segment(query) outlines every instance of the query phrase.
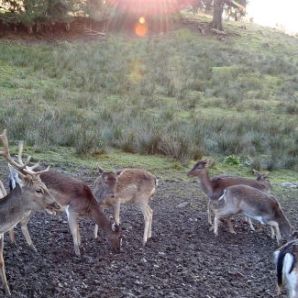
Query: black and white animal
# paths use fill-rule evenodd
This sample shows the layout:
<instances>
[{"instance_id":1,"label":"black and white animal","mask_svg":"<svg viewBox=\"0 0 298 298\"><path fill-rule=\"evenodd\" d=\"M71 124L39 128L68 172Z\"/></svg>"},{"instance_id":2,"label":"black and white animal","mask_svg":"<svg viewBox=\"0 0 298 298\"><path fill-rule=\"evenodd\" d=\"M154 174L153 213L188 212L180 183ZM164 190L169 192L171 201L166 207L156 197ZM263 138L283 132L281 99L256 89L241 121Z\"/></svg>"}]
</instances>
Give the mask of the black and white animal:
<instances>
[{"instance_id":1,"label":"black and white animal","mask_svg":"<svg viewBox=\"0 0 298 298\"><path fill-rule=\"evenodd\" d=\"M276 266L277 276L277 280L278 294L280 294L283 286L286 285L287 289L288 297L291 298L298 298L298 266L297 262L298 256L298 239L294 240L290 241L284 245L274 252L274 257Z\"/></svg>"}]
</instances>

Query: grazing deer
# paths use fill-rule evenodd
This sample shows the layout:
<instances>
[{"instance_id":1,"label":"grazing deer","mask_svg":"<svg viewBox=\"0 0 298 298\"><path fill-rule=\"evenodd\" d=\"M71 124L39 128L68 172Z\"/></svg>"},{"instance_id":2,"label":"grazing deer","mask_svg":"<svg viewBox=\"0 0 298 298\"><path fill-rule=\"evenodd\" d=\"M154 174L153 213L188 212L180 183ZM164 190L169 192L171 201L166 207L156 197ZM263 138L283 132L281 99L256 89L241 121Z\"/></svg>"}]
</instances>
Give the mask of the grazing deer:
<instances>
[{"instance_id":1,"label":"grazing deer","mask_svg":"<svg viewBox=\"0 0 298 298\"><path fill-rule=\"evenodd\" d=\"M263 178L259 177L259 180L245 178L234 176L216 176L210 179L208 172L208 160L199 160L194 166L187 174L189 176L194 176L199 178L202 190L208 197L208 205L207 209L208 219L208 223L212 226L212 220L210 207L211 201L219 199L222 195L225 188L229 186L242 184L251 186L262 191L268 192L271 190L271 186L270 182ZM230 222L228 222L230 232L235 233L235 232ZM248 222L252 230L255 230L250 220Z\"/></svg>"},{"instance_id":2,"label":"grazing deer","mask_svg":"<svg viewBox=\"0 0 298 298\"><path fill-rule=\"evenodd\" d=\"M285 283L287 285L288 297L291 298L298 298L298 266L297 262L298 256L298 239L294 240L290 241L284 245L274 252L274 257L276 266L277 274L277 283L278 295L280 295L282 287Z\"/></svg>"},{"instance_id":3,"label":"grazing deer","mask_svg":"<svg viewBox=\"0 0 298 298\"><path fill-rule=\"evenodd\" d=\"M229 217L238 214L242 214L258 221L262 224L267 224L271 226L275 229L277 242L279 243L281 239L290 239L292 232L292 228L279 203L275 197L250 186L246 185L234 185L226 188L223 195L217 200L213 200L211 204L215 215L214 220L214 231L215 235L218 235L218 230L219 220L222 218Z\"/></svg>"},{"instance_id":4,"label":"grazing deer","mask_svg":"<svg viewBox=\"0 0 298 298\"><path fill-rule=\"evenodd\" d=\"M150 208L149 203L155 193L157 185L157 178L149 172L142 169L132 169L129 168L118 171L117 173L111 172L104 172L100 169L100 175L96 180L94 184L94 193L100 207L105 208L113 207L114 211L114 217L116 224L120 224L120 204L132 203L139 207L143 214L145 223L143 238L143 245L145 245L148 239L152 237L152 224L153 210ZM112 197L107 195L107 192L111 191L116 194ZM97 239L97 226L95 226L94 235Z\"/></svg>"},{"instance_id":5,"label":"grazing deer","mask_svg":"<svg viewBox=\"0 0 298 298\"><path fill-rule=\"evenodd\" d=\"M0 136L0 139L3 144L3 149L0 153L8 162L20 172L21 178L20 180L21 184L17 184L15 189L3 197L0 201L0 275L7 294L11 295L8 283L6 276L4 258L3 259L4 238L4 234L20 222L29 212L37 210L48 209L52 211L55 211L61 207L57 204L45 185L40 179L39 175L48 170L48 169L43 171L35 172L28 170L16 162L12 159L9 152L8 141L6 134L6 129Z\"/></svg>"},{"instance_id":6,"label":"grazing deer","mask_svg":"<svg viewBox=\"0 0 298 298\"><path fill-rule=\"evenodd\" d=\"M79 216L88 217L94 220L108 235L111 242L112 250L118 254L120 251L122 240L122 233L119 226L111 223L106 217L98 205L88 185L74 178L65 175L56 171L50 170L41 174L40 177L61 207L61 211L65 210L67 216L70 229L73 238L75 254L79 256L80 255L80 251L79 247L81 242L79 227L77 220ZM32 243L27 226L30 219L30 214L21 221L21 228L28 244ZM22 160L23 143L20 143L18 157L18 161L25 166ZM10 173L10 184L15 184L14 180L17 176ZM14 239L13 232L10 232L11 241ZM113 196L111 192L106 195ZM31 169L37 166L30 167L25 167Z\"/></svg>"}]
</instances>

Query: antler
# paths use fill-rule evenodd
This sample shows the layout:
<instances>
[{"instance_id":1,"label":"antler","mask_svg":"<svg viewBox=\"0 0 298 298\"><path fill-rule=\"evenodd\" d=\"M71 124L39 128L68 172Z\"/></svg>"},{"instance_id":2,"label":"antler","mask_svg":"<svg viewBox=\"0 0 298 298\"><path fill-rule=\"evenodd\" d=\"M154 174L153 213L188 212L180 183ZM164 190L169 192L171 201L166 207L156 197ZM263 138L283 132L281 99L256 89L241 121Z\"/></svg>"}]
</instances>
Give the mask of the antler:
<instances>
[{"instance_id":1,"label":"antler","mask_svg":"<svg viewBox=\"0 0 298 298\"><path fill-rule=\"evenodd\" d=\"M39 162L35 163L34 165L29 167L28 165L31 159L31 156L28 156L26 162L24 163L22 159L22 155L24 146L24 142L20 140L18 149L18 154L17 156L19 164L21 164L26 172L27 173L31 175L39 175L43 173L48 171L50 167L48 166L45 170L37 171L32 171L36 168L40 166Z\"/></svg>"},{"instance_id":2,"label":"antler","mask_svg":"<svg viewBox=\"0 0 298 298\"><path fill-rule=\"evenodd\" d=\"M11 156L9 150L7 135L7 131L5 128L3 132L0 136L0 140L1 140L3 145L3 149L0 153L8 162L10 164L15 168L21 172L22 173L27 174L24 172L24 168L25 166L16 162Z\"/></svg>"},{"instance_id":3,"label":"antler","mask_svg":"<svg viewBox=\"0 0 298 298\"><path fill-rule=\"evenodd\" d=\"M3 149L0 153L8 162L11 165L15 168L21 173L25 175L35 176L47 171L48 171L49 167L46 169L42 171L35 172L32 170L38 166L38 164L31 166L33 167L28 167L27 165L29 162L31 158L30 156L28 157L26 162L24 163L22 160L23 142L20 142L19 146L18 161L17 163L11 156L9 150L7 134L7 130L5 128L3 132L0 136L0 140L1 140L3 145Z\"/></svg>"}]
</instances>

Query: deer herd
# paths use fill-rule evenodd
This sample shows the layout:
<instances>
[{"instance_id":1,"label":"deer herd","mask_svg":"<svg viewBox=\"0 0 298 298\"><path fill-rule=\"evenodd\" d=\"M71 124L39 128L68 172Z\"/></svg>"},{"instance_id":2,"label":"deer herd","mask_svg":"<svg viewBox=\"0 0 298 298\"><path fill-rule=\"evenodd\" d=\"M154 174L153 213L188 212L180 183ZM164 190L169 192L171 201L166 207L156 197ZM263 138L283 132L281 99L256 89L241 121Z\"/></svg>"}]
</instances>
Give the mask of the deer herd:
<instances>
[{"instance_id":1,"label":"deer herd","mask_svg":"<svg viewBox=\"0 0 298 298\"><path fill-rule=\"evenodd\" d=\"M110 242L112 251L116 253L120 253L122 242L122 233L120 219L120 208L121 204L131 203L137 206L141 211L144 217L144 223L143 245L152 237L152 226L153 212L149 204L155 193L158 183L157 178L146 170L129 168L114 172L106 172L100 169L93 190L85 183L60 172L48 169L41 169L38 163L30 166L30 156L24 162L22 156L24 143L20 142L17 158L13 158L10 153L6 129L0 136L2 147L0 154L8 163L9 171L9 194L0 180L0 272L3 285L7 294L11 294L6 275L3 255L4 239L4 234L9 231L10 241L15 242L14 227L20 222L22 232L28 245L32 250L36 251L27 226L33 212L43 210L51 214L65 211L67 216L70 231L72 236L75 254L79 256L81 240L78 219L80 217L87 217L95 221L94 235L97 239L99 227L104 231ZM284 244L273 253L277 270L278 289L280 290L283 284L287 284L288 296L292 298L298 297L298 266L296 262L298 255L298 242L295 238L296 234L284 213L278 200L271 193L271 185L266 176L257 173L257 179L250 179L234 176L218 176L210 178L208 172L208 161L200 159L187 174L191 177L198 177L202 190L208 196L208 222L216 237L222 219L226 219L230 233L236 234L230 218L239 214L244 216L251 229L255 230L252 220L271 226L271 238L276 238L278 245ZM114 220L108 219L103 209L113 207ZM212 212L214 217L212 222Z\"/></svg>"}]
</instances>

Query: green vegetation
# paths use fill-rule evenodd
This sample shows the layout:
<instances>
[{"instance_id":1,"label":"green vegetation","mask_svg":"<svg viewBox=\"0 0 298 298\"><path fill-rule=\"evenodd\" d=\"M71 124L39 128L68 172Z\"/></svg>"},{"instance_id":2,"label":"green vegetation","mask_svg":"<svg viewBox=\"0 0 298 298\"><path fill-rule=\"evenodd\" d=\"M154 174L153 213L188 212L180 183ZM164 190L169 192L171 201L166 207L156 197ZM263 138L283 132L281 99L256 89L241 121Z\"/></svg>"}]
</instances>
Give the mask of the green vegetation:
<instances>
[{"instance_id":1,"label":"green vegetation","mask_svg":"<svg viewBox=\"0 0 298 298\"><path fill-rule=\"evenodd\" d=\"M122 35L111 35L104 41L83 42L39 43L28 44L5 41L0 42L0 128L8 127L10 139L23 139L40 150L54 150L56 146L73 147L78 154L105 154L112 148L130 153L166 155L183 162L206 155L213 156L223 160L227 156L236 155L231 159L255 169L298 168L298 72L297 39L252 25L239 36L232 35L222 42L212 37L201 37L198 32L182 29L160 36L137 39ZM239 32L239 28L227 24L227 30Z\"/></svg>"}]
</instances>

